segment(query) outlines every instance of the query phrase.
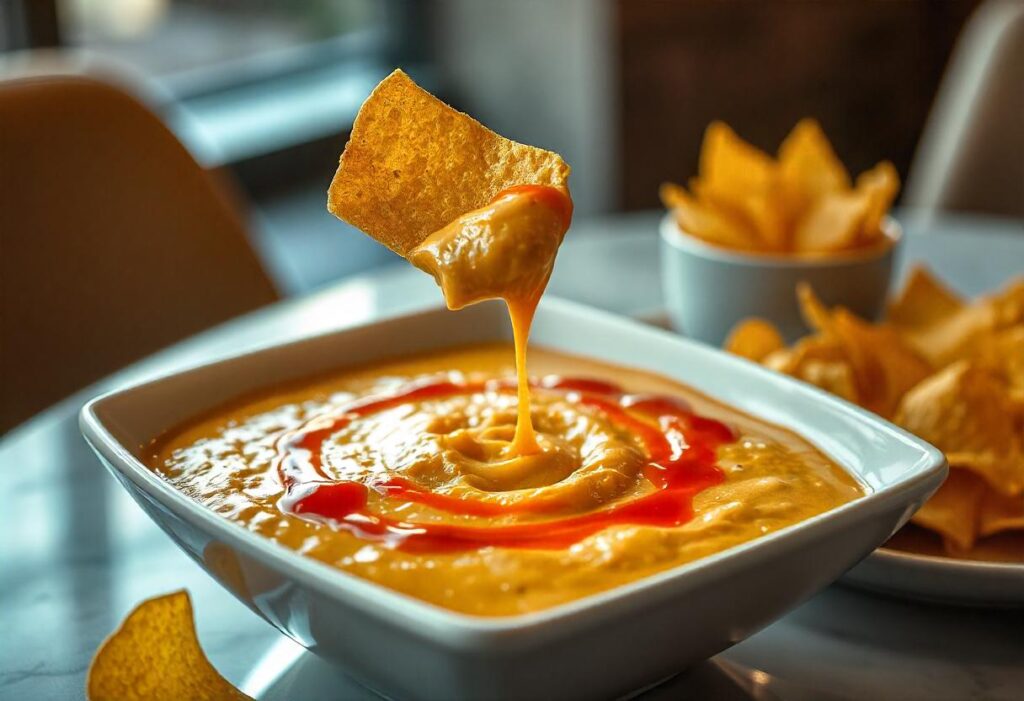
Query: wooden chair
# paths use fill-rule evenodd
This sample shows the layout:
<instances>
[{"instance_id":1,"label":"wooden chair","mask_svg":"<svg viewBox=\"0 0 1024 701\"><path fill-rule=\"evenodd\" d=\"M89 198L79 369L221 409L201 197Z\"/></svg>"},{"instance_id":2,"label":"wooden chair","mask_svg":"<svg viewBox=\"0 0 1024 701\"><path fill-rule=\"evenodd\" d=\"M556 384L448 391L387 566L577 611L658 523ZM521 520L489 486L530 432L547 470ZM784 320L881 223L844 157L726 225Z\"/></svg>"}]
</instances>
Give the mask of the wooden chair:
<instances>
[{"instance_id":1,"label":"wooden chair","mask_svg":"<svg viewBox=\"0 0 1024 701\"><path fill-rule=\"evenodd\" d=\"M249 245L239 208L149 109L123 91L87 76L28 77L0 82L0 434L79 388L171 343L277 299L276 290Z\"/></svg>"}]
</instances>

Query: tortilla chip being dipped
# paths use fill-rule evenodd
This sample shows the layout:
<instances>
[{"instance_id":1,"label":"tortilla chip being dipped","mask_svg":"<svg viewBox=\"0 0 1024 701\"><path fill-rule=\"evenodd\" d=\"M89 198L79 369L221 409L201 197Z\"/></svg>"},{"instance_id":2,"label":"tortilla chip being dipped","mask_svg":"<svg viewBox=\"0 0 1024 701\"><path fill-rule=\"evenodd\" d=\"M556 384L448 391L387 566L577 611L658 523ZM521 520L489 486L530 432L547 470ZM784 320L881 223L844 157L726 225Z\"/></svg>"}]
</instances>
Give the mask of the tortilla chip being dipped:
<instances>
[{"instance_id":1,"label":"tortilla chip being dipped","mask_svg":"<svg viewBox=\"0 0 1024 701\"><path fill-rule=\"evenodd\" d=\"M252 701L250 697L236 689L215 670L201 649L195 631L192 607L188 593L183 590L147 600L134 609L115 632L102 644L91 664L87 680L87 698L92 701L177 701L184 699L195 701Z\"/></svg>"},{"instance_id":2,"label":"tortilla chip being dipped","mask_svg":"<svg viewBox=\"0 0 1024 701\"><path fill-rule=\"evenodd\" d=\"M491 131L467 115L452 108L418 86L403 72L397 69L377 86L357 115L350 138L328 192L328 210L403 256L427 237L464 214L487 204L500 192L516 185L531 184L566 187L571 168L556 153L514 142Z\"/></svg>"}]
</instances>

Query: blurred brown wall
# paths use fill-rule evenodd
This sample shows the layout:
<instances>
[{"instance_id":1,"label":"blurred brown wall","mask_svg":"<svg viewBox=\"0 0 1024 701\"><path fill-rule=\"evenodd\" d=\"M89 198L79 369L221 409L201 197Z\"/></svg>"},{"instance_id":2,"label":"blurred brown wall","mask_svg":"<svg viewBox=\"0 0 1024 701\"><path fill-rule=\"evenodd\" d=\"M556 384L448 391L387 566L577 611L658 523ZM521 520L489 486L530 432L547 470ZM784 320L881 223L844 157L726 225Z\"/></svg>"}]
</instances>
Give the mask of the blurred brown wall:
<instances>
[{"instance_id":1,"label":"blurred brown wall","mask_svg":"<svg viewBox=\"0 0 1024 701\"><path fill-rule=\"evenodd\" d=\"M800 117L817 116L845 163L856 174L884 158L894 161L904 180L924 122L957 34L978 0L821 0L814 2L691 0L616 0L616 23L619 57L621 151L623 172L620 200L625 209L657 206L657 186L666 179L683 180L695 173L703 129L713 119L723 119L753 144L772 151Z\"/></svg>"}]
</instances>

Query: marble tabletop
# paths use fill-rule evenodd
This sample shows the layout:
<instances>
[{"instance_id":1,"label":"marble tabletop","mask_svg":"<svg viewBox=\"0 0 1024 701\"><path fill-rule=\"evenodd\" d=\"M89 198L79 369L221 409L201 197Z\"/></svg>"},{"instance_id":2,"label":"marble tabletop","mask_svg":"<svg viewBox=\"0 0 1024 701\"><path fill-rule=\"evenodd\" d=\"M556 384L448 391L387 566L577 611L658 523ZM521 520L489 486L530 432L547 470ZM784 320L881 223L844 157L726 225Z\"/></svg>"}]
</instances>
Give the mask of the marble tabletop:
<instances>
[{"instance_id":1,"label":"marble tabletop","mask_svg":"<svg viewBox=\"0 0 1024 701\"><path fill-rule=\"evenodd\" d=\"M192 594L201 642L222 674L259 699L355 699L376 697L271 628L210 579L152 524L101 467L78 433L77 412L84 401L102 390L256 346L320 332L435 303L438 292L428 277L399 265L350 279L305 297L281 302L178 344L58 404L0 440L0 502L4 537L0 541L0 699L82 699L86 668L97 646L135 604L147 597L186 587ZM643 694L650 699L942 699L1024 699L1024 612L930 606L871 595L836 584L753 637ZM656 315L660 309L655 212L582 221L570 234L552 280L551 293L631 315ZM914 261L924 261L965 294L979 294L1024 271L1024 227L1018 222L951 216L928 222L903 214L907 234L900 274Z\"/></svg>"}]
</instances>

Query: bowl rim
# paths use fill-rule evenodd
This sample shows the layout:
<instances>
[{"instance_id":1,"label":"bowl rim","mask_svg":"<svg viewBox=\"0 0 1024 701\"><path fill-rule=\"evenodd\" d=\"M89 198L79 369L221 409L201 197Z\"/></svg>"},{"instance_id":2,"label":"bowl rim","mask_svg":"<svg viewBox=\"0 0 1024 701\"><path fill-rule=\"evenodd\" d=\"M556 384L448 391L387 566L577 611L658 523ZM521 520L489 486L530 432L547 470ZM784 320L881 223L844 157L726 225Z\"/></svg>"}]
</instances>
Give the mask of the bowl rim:
<instances>
[{"instance_id":1,"label":"bowl rim","mask_svg":"<svg viewBox=\"0 0 1024 701\"><path fill-rule=\"evenodd\" d=\"M805 520L710 555L651 574L604 591L538 611L506 616L481 616L460 612L418 599L311 558L250 531L198 503L156 475L110 432L99 415L103 405L121 396L142 391L182 376L227 366L249 356L299 346L332 336L342 336L385 322L397 322L446 310L439 304L281 343L272 342L260 347L189 366L167 374L105 392L84 404L78 418L83 436L115 476L123 477L162 508L205 534L223 542L284 576L328 597L371 611L390 610L397 625L431 640L461 647L512 640L569 630L636 606L637 600L673 580L689 579L693 588L703 580L741 570L772 559L776 545L797 546L844 529L848 520L856 515L867 518L906 500L907 493L931 494L943 482L948 470L944 455L933 446L881 418L810 385L766 369L757 364L636 321L563 299L545 298L540 309L561 310L610 319L665 338L694 352L719 354L728 362L765 376L788 392L832 404L843 416L907 446L917 453L905 477L880 488L867 488L863 496ZM843 466L856 480L858 474Z\"/></svg>"},{"instance_id":2,"label":"bowl rim","mask_svg":"<svg viewBox=\"0 0 1024 701\"><path fill-rule=\"evenodd\" d=\"M677 250L698 257L740 266L788 269L837 268L878 261L892 256L903 240L903 229L900 223L889 214L882 219L882 232L889 243L861 249L855 249L834 254L810 255L793 255L780 253L740 251L712 245L685 231L680 227L672 211L668 209L661 218L659 225L659 235L663 243Z\"/></svg>"}]
</instances>

